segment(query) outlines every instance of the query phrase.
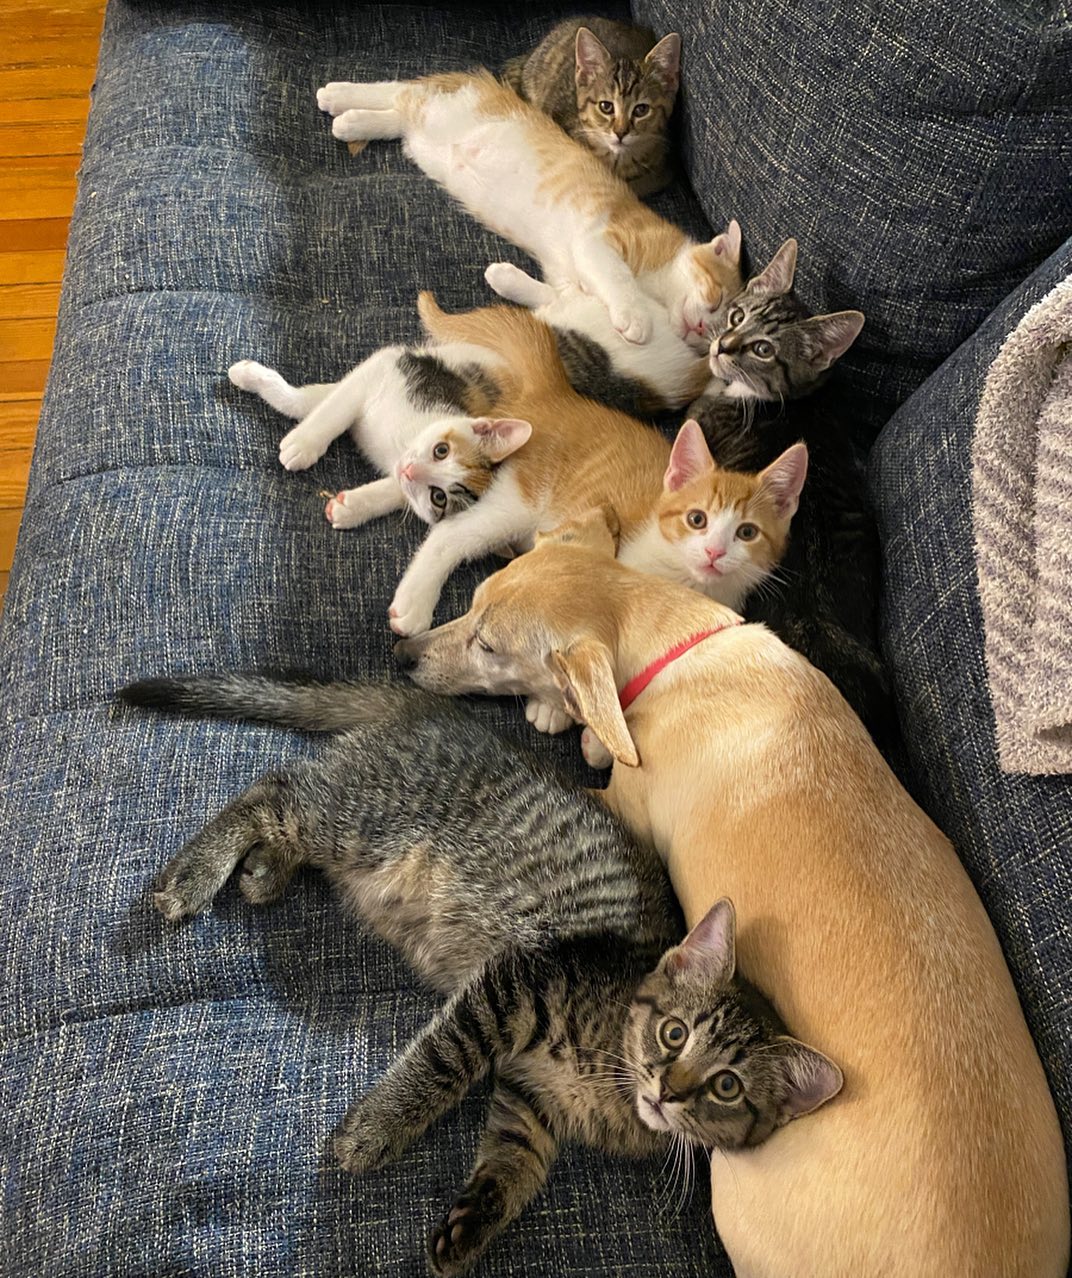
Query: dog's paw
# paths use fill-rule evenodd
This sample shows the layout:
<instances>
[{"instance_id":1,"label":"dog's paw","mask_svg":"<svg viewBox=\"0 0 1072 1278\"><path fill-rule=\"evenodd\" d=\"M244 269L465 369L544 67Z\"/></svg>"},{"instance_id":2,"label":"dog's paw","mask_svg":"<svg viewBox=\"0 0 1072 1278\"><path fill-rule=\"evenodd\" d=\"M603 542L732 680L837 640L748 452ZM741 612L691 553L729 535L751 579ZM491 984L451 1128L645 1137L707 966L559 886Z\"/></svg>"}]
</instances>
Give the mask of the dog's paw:
<instances>
[{"instance_id":1,"label":"dog's paw","mask_svg":"<svg viewBox=\"0 0 1072 1278\"><path fill-rule=\"evenodd\" d=\"M563 710L543 701L536 697L529 697L526 703L526 719L537 731L552 735L560 733L573 724L574 720Z\"/></svg>"},{"instance_id":2,"label":"dog's paw","mask_svg":"<svg viewBox=\"0 0 1072 1278\"><path fill-rule=\"evenodd\" d=\"M613 757L598 738L591 728L586 726L583 730L581 736L581 747L582 755L590 767L601 770L610 767L613 762Z\"/></svg>"},{"instance_id":3,"label":"dog's paw","mask_svg":"<svg viewBox=\"0 0 1072 1278\"><path fill-rule=\"evenodd\" d=\"M428 1248L428 1260L431 1271L442 1278L452 1278L465 1272L486 1249L489 1243L502 1230L503 1203L502 1194L496 1181L489 1178L477 1182L461 1194L452 1208L431 1236Z\"/></svg>"}]
</instances>

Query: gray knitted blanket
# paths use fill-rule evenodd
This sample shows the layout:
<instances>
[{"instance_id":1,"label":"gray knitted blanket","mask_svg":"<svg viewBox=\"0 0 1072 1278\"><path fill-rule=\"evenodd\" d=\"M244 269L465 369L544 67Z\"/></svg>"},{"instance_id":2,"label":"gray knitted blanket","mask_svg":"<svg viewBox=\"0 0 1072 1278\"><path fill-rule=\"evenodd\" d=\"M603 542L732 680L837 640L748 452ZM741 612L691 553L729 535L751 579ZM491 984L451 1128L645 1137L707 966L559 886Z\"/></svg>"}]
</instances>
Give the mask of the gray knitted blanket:
<instances>
[{"instance_id":1,"label":"gray knitted blanket","mask_svg":"<svg viewBox=\"0 0 1072 1278\"><path fill-rule=\"evenodd\" d=\"M1072 276L1031 309L1005 343L989 371L978 414L973 449L973 505L978 579L985 633L985 656L995 717L1000 763L1005 772L1051 774L1072 772L1072 354Z\"/></svg>"}]
</instances>

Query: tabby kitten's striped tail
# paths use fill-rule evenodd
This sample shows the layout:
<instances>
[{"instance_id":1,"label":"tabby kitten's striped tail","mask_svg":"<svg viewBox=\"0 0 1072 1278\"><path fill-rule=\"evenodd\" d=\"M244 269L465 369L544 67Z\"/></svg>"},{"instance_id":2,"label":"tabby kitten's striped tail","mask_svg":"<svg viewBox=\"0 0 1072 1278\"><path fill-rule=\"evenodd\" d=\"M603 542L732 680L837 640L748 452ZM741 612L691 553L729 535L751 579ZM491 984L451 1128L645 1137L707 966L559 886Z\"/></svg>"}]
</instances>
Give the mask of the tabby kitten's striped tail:
<instances>
[{"instance_id":1,"label":"tabby kitten's striped tail","mask_svg":"<svg viewBox=\"0 0 1072 1278\"><path fill-rule=\"evenodd\" d=\"M116 697L128 705L173 712L192 717L207 717L272 724L308 732L339 733L364 724L380 724L412 713L430 698L413 689L383 682L343 682L323 683L279 680L260 675L208 674L144 679L120 689Z\"/></svg>"}]
</instances>

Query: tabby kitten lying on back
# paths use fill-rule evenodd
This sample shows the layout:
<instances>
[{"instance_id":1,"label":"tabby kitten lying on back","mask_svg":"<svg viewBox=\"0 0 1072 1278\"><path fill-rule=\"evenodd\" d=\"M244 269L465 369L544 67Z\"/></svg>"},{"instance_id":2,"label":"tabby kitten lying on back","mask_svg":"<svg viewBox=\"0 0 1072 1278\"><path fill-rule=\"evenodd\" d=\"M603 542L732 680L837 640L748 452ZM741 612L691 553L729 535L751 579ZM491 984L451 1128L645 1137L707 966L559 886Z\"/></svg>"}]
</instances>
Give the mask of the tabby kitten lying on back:
<instances>
[{"instance_id":1,"label":"tabby kitten lying on back","mask_svg":"<svg viewBox=\"0 0 1072 1278\"><path fill-rule=\"evenodd\" d=\"M334 116L333 133L344 141L403 137L407 155L483 223L539 260L548 283L573 283L591 292L607 307L612 325L628 342L647 343L660 313L681 339L700 332L727 292L741 285L737 261L730 258L724 236L699 245L647 207L589 151L567 137L546 115L525 103L485 71L425 77L411 82L331 83L318 91L318 105Z\"/></svg>"},{"instance_id":2,"label":"tabby kitten lying on back","mask_svg":"<svg viewBox=\"0 0 1072 1278\"><path fill-rule=\"evenodd\" d=\"M651 30L599 17L571 18L555 26L533 51L507 62L502 77L521 97L551 117L569 136L587 147L640 196L654 194L673 179L668 131L679 79L681 38L675 32L658 41Z\"/></svg>"},{"instance_id":3,"label":"tabby kitten lying on back","mask_svg":"<svg viewBox=\"0 0 1072 1278\"><path fill-rule=\"evenodd\" d=\"M392 1162L490 1072L494 1080L489 1113L470 1178L430 1238L427 1260L436 1275L460 1275L541 1190L561 1144L575 1140L621 1156L643 1156L686 1143L729 1150L760 1145L780 1126L817 1108L839 1092L842 1074L828 1058L790 1037L764 997L735 973L733 908L721 900L686 937L665 871L652 853L639 847L598 800L558 779L523 751L441 700L388 685L297 685L228 675L146 680L119 693L129 704L280 724L308 731L345 732L319 759L264 776L177 853L159 877L154 903L173 922L206 908L241 862L240 890L254 905L276 900L303 863L322 868L343 899L431 985L452 996L364 1096L350 1106L335 1139L335 1152L343 1168L361 1174Z\"/></svg>"}]
</instances>

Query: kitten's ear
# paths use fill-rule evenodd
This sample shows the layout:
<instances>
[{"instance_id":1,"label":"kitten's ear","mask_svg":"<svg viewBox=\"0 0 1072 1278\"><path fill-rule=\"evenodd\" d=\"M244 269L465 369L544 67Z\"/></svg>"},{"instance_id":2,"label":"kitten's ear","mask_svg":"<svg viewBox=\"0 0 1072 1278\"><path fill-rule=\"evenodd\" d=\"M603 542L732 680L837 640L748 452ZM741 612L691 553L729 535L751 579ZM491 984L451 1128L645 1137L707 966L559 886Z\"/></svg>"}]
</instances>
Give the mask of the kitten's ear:
<instances>
[{"instance_id":1,"label":"kitten's ear","mask_svg":"<svg viewBox=\"0 0 1072 1278\"><path fill-rule=\"evenodd\" d=\"M714 471L715 465L700 426L695 420L690 419L683 424L675 439L663 482L665 491L676 491L695 478Z\"/></svg>"},{"instance_id":2,"label":"kitten's ear","mask_svg":"<svg viewBox=\"0 0 1072 1278\"><path fill-rule=\"evenodd\" d=\"M607 75L611 68L611 58L608 50L589 28L583 26L578 29L575 44L575 77L578 85L586 85L598 77Z\"/></svg>"},{"instance_id":3,"label":"kitten's ear","mask_svg":"<svg viewBox=\"0 0 1072 1278\"><path fill-rule=\"evenodd\" d=\"M840 1093L844 1082L843 1074L839 1067L824 1054L789 1036L779 1040L782 1064L788 1091L779 1112L779 1126L812 1112Z\"/></svg>"},{"instance_id":4,"label":"kitten's ear","mask_svg":"<svg viewBox=\"0 0 1072 1278\"><path fill-rule=\"evenodd\" d=\"M772 496L779 519L791 519L797 510L801 491L807 474L808 462L808 451L805 443L801 442L793 445L758 474L760 486Z\"/></svg>"},{"instance_id":5,"label":"kitten's ear","mask_svg":"<svg viewBox=\"0 0 1072 1278\"><path fill-rule=\"evenodd\" d=\"M535 534L535 546L551 543L582 545L598 553L604 553L613 559L617 555L621 530L621 525L616 509L607 502L546 532Z\"/></svg>"},{"instance_id":6,"label":"kitten's ear","mask_svg":"<svg viewBox=\"0 0 1072 1278\"><path fill-rule=\"evenodd\" d=\"M644 60L646 65L652 69L669 94L677 91L679 80L681 45L681 36L677 33L671 33L664 37L649 51Z\"/></svg>"},{"instance_id":7,"label":"kitten's ear","mask_svg":"<svg viewBox=\"0 0 1072 1278\"><path fill-rule=\"evenodd\" d=\"M482 418L471 422L472 431L481 450L493 461L501 461L515 452L527 442L533 432L530 422L518 419L498 419Z\"/></svg>"},{"instance_id":8,"label":"kitten's ear","mask_svg":"<svg viewBox=\"0 0 1072 1278\"><path fill-rule=\"evenodd\" d=\"M751 291L771 295L780 295L789 292L792 287L797 259L797 242L793 237L783 243L762 272L748 281L747 288Z\"/></svg>"},{"instance_id":9,"label":"kitten's ear","mask_svg":"<svg viewBox=\"0 0 1072 1278\"><path fill-rule=\"evenodd\" d=\"M616 761L629 767L638 767L639 757L624 718L608 650L604 644L588 639L572 645L567 651L552 650L547 660L556 685L562 694L568 712L577 720L589 726Z\"/></svg>"},{"instance_id":10,"label":"kitten's ear","mask_svg":"<svg viewBox=\"0 0 1072 1278\"><path fill-rule=\"evenodd\" d=\"M730 898L722 898L713 905L706 914L690 931L681 944L669 953L666 960L666 971L673 973L684 973L711 983L723 985L732 980L736 968L735 949L736 924L734 907Z\"/></svg>"},{"instance_id":11,"label":"kitten's ear","mask_svg":"<svg viewBox=\"0 0 1072 1278\"><path fill-rule=\"evenodd\" d=\"M811 360L820 371L828 368L841 357L857 337L863 326L865 318L861 311L848 310L809 318L797 325L798 330L804 337L809 347Z\"/></svg>"},{"instance_id":12,"label":"kitten's ear","mask_svg":"<svg viewBox=\"0 0 1072 1278\"><path fill-rule=\"evenodd\" d=\"M714 237L709 245L716 256L724 257L735 266L739 266L742 240L742 234L740 226L735 218L728 223L726 230Z\"/></svg>"}]
</instances>

